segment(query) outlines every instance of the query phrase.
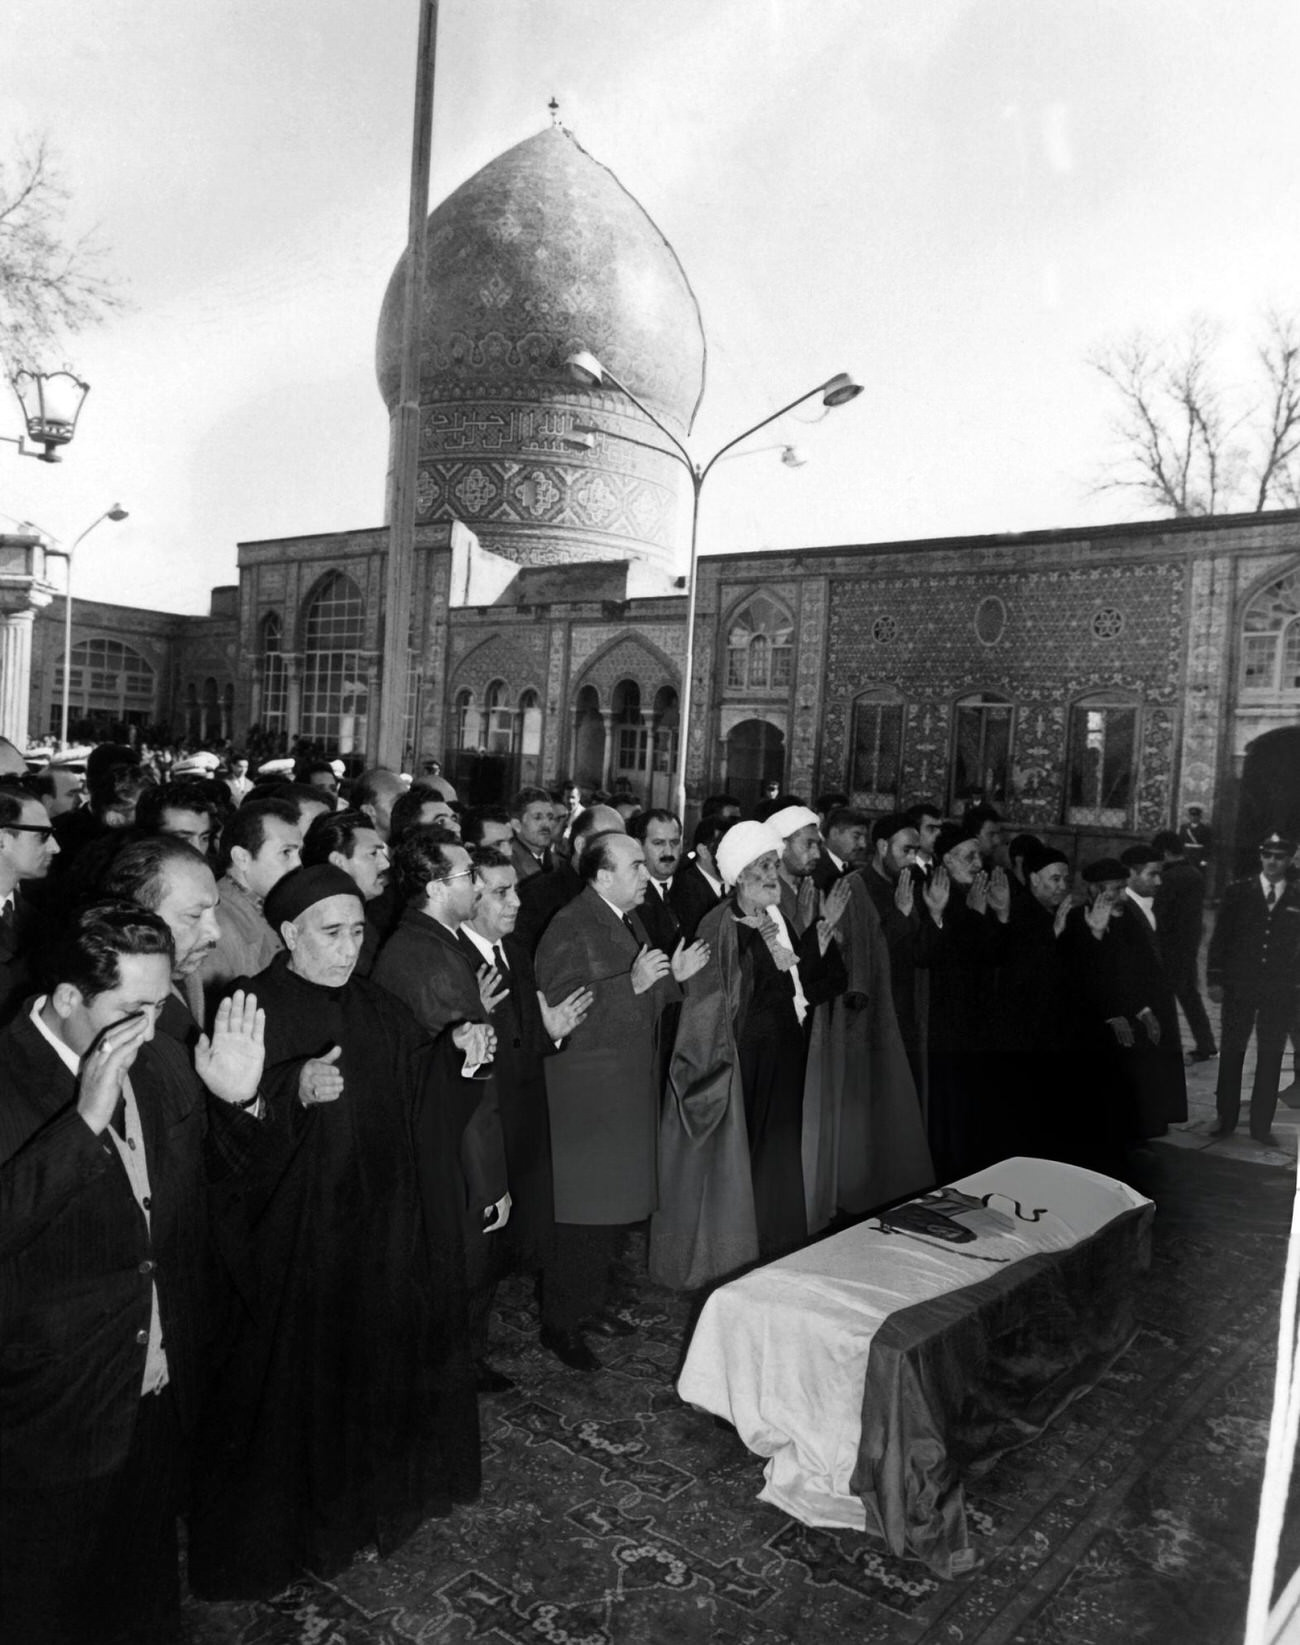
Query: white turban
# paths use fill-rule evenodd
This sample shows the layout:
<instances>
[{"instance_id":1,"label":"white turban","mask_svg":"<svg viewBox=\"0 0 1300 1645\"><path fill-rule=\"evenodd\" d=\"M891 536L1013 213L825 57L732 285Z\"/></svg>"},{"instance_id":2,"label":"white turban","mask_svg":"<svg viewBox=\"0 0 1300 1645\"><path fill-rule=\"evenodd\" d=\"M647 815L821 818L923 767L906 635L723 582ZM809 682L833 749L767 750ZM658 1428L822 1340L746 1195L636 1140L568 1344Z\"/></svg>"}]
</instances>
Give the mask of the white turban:
<instances>
[{"instance_id":1,"label":"white turban","mask_svg":"<svg viewBox=\"0 0 1300 1645\"><path fill-rule=\"evenodd\" d=\"M751 821L741 821L733 824L722 837L715 852L715 860L720 877L729 885L734 885L744 868L769 852L781 852L783 845L782 838L768 824Z\"/></svg>"},{"instance_id":2,"label":"white turban","mask_svg":"<svg viewBox=\"0 0 1300 1645\"><path fill-rule=\"evenodd\" d=\"M767 820L767 826L774 830L783 841L801 829L809 825L820 826L820 819L814 811L803 805L791 805L773 814Z\"/></svg>"}]
</instances>

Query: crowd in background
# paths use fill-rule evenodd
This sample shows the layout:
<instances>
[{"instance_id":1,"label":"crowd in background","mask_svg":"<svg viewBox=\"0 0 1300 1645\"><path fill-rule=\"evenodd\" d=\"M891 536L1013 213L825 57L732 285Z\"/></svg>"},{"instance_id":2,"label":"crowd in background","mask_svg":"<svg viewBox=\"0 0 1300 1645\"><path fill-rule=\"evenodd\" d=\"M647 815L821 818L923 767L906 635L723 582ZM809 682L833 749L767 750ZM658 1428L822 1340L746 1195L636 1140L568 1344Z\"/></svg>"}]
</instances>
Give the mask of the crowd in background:
<instances>
[{"instance_id":1,"label":"crowd in background","mask_svg":"<svg viewBox=\"0 0 1300 1645\"><path fill-rule=\"evenodd\" d=\"M1124 1174L1129 1151L1187 1118L1185 1061L1220 1056L1199 984L1206 879L1197 838L1171 831L1073 871L1066 854L977 803L953 820L935 803L868 818L841 795L767 794L749 815L726 793L707 797L687 840L678 816L621 794L525 788L507 805L465 806L432 760L415 779L318 757L253 762L230 751L169 757L104 743L76 770L0 748L0 1617L9 1638L172 1637L178 1602L176 1517L186 1514L190 1584L210 1598L265 1597L306 1568L327 1576L367 1545L390 1551L426 1516L474 1499L480 1482L477 1400L512 1387L489 1353L495 1290L512 1269L535 1276L540 1342L579 1376L600 1371L599 1341L638 1330L626 1288L624 1231L645 1225L651 1277L690 1290L797 1247L826 1228L1018 1153ZM1300 905L1289 876L1294 843L1272 836L1255 877L1227 888L1209 956L1210 985L1224 997L1218 1128L1237 1126L1246 1043L1259 1039L1251 1133L1267 1142L1295 1003Z\"/></svg>"}]
</instances>

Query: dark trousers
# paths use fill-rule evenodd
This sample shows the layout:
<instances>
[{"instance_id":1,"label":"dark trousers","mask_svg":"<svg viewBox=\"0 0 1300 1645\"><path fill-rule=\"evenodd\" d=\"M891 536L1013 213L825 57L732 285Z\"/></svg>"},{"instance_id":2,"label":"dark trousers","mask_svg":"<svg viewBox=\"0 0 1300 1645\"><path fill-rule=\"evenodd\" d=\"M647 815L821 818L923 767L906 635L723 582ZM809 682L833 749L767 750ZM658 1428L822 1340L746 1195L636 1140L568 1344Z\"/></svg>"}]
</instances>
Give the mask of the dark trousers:
<instances>
[{"instance_id":1,"label":"dark trousers","mask_svg":"<svg viewBox=\"0 0 1300 1645\"><path fill-rule=\"evenodd\" d=\"M1214 1052L1214 1034L1200 993L1195 963L1189 968L1183 969L1170 976L1170 981L1189 1028L1193 1036L1195 1052L1203 1056L1212 1056Z\"/></svg>"},{"instance_id":2,"label":"dark trousers","mask_svg":"<svg viewBox=\"0 0 1300 1645\"><path fill-rule=\"evenodd\" d=\"M1217 1095L1217 1113L1222 1124L1234 1128L1239 1120L1243 1063L1252 1032L1256 1034L1256 1069L1252 1088L1250 1128L1254 1137L1263 1138L1270 1131L1277 1101L1282 1060L1291 1019L1291 999L1273 999L1242 996L1227 992L1223 1003L1220 1045L1220 1060Z\"/></svg>"},{"instance_id":3,"label":"dark trousers","mask_svg":"<svg viewBox=\"0 0 1300 1645\"><path fill-rule=\"evenodd\" d=\"M178 1513L184 1464L183 1445L172 1392L142 1397L130 1447L122 1466L110 1475L43 1490L37 1481L6 1478L0 1484L0 1638L22 1645L106 1645L109 1641L156 1645L179 1638Z\"/></svg>"},{"instance_id":4,"label":"dark trousers","mask_svg":"<svg viewBox=\"0 0 1300 1645\"><path fill-rule=\"evenodd\" d=\"M608 1300L612 1265L617 1254L622 1226L557 1223L555 1227L554 1259L545 1276L542 1303L542 1326L559 1331L576 1331L587 1320L602 1312Z\"/></svg>"}]
</instances>

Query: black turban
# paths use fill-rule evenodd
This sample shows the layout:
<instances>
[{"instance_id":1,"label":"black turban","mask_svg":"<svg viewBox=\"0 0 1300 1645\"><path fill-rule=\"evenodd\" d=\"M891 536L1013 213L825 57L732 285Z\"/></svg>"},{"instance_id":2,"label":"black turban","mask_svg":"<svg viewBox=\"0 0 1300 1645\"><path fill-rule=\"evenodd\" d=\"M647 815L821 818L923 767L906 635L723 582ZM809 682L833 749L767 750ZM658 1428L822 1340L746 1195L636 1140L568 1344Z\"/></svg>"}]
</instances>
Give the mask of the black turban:
<instances>
[{"instance_id":1,"label":"black turban","mask_svg":"<svg viewBox=\"0 0 1300 1645\"><path fill-rule=\"evenodd\" d=\"M1112 881L1125 882L1129 876L1127 867L1116 858L1104 857L1086 865L1081 871L1081 877L1086 883L1093 884Z\"/></svg>"},{"instance_id":2,"label":"black turban","mask_svg":"<svg viewBox=\"0 0 1300 1645\"><path fill-rule=\"evenodd\" d=\"M283 922L295 920L304 910L319 902L338 895L351 895L363 902L363 895L357 883L345 872L332 864L327 863L298 868L285 875L269 892L264 903L264 917L273 930L278 931Z\"/></svg>"}]
</instances>

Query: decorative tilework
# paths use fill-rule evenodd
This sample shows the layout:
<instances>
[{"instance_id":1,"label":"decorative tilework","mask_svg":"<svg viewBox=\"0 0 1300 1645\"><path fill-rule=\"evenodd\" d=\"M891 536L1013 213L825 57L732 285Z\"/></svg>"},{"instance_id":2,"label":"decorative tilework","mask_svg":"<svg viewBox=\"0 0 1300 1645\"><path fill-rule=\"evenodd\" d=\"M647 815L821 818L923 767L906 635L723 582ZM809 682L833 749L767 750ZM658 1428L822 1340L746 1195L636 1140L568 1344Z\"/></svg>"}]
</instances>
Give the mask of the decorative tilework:
<instances>
[{"instance_id":1,"label":"decorative tilework","mask_svg":"<svg viewBox=\"0 0 1300 1645\"><path fill-rule=\"evenodd\" d=\"M469 686L478 701L482 701L488 685L495 679L502 679L512 697L528 687L539 688L543 685L543 671L537 647L518 644L513 638L495 635L473 649L457 667L449 687L450 695L463 688Z\"/></svg>"},{"instance_id":2,"label":"decorative tilework","mask_svg":"<svg viewBox=\"0 0 1300 1645\"><path fill-rule=\"evenodd\" d=\"M822 700L825 678L824 651L827 587L826 579L810 580L802 586L798 617L798 635L792 732L788 744L788 780L793 791L811 795L815 786L816 749L820 731Z\"/></svg>"},{"instance_id":3,"label":"decorative tilework","mask_svg":"<svg viewBox=\"0 0 1300 1645\"><path fill-rule=\"evenodd\" d=\"M1018 704L1012 759L1014 789L1010 807L1015 819L1043 823L1061 819L1065 762L1065 704L1083 694L1110 689L1131 690L1151 709L1164 707L1166 715L1146 715L1147 727L1163 726L1166 741L1149 734L1143 758L1145 816L1161 794L1171 803L1173 743L1168 739L1181 689L1185 568L1181 561L1092 566L972 570L832 579L826 649L826 708L819 785L838 786L845 778L850 702L865 687L884 684L900 690L908 702L901 787L904 793L947 793L952 704L961 696L988 688L1006 694ZM887 650L872 640L872 624L883 609L898 618L897 636ZM978 622L994 599L1006 614L1000 633ZM1097 637L1093 619L1104 610L1106 638ZM1112 643L1116 622L1123 630L1122 644Z\"/></svg>"}]
</instances>

